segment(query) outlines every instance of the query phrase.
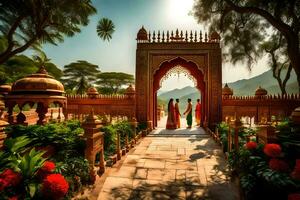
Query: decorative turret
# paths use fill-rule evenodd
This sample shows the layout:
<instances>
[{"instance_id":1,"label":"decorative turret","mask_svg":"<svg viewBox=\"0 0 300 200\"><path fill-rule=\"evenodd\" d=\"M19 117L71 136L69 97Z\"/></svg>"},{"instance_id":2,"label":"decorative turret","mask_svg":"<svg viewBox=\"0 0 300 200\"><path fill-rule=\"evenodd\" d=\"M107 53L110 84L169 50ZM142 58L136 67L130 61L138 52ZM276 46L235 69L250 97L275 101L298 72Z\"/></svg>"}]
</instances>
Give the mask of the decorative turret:
<instances>
[{"instance_id":1,"label":"decorative turret","mask_svg":"<svg viewBox=\"0 0 300 200\"><path fill-rule=\"evenodd\" d=\"M219 42L221 38L219 34L215 31L213 31L210 36L210 42Z\"/></svg>"},{"instance_id":2,"label":"decorative turret","mask_svg":"<svg viewBox=\"0 0 300 200\"><path fill-rule=\"evenodd\" d=\"M36 111L38 114L39 120L38 118L37 124L43 125L46 121L46 114L48 111L48 106L53 103L62 107L65 115L66 107L66 97L62 94L64 94L64 87L61 82L60 82L53 77L48 74L44 66L41 66L39 70L35 73L27 76L18 80L13 84L10 92L5 97L5 104L7 105L8 121L10 124L14 124L13 110L14 106L18 105L20 109L20 112L17 116L17 124L24 124L26 119L25 115L22 113L22 109L25 104L32 106L37 103ZM67 118L66 114L64 118Z\"/></svg>"},{"instance_id":3,"label":"decorative turret","mask_svg":"<svg viewBox=\"0 0 300 200\"><path fill-rule=\"evenodd\" d=\"M2 85L0 85L0 95L6 96L4 95L6 95L10 92L12 87L10 86L12 85L4 84Z\"/></svg>"},{"instance_id":4,"label":"decorative turret","mask_svg":"<svg viewBox=\"0 0 300 200\"><path fill-rule=\"evenodd\" d=\"M224 97L228 97L233 95L233 90L229 87L227 83L226 83L224 87L222 89L222 96Z\"/></svg>"},{"instance_id":5,"label":"decorative turret","mask_svg":"<svg viewBox=\"0 0 300 200\"><path fill-rule=\"evenodd\" d=\"M137 37L137 41L148 41L148 36L147 32L144 27L143 25L142 27L138 32Z\"/></svg>"},{"instance_id":6,"label":"decorative turret","mask_svg":"<svg viewBox=\"0 0 300 200\"><path fill-rule=\"evenodd\" d=\"M41 66L37 73L32 74L18 80L13 84L11 90L11 94L45 94L62 95L64 92L64 86L58 81L53 77L49 75L43 66Z\"/></svg>"},{"instance_id":7,"label":"decorative turret","mask_svg":"<svg viewBox=\"0 0 300 200\"><path fill-rule=\"evenodd\" d=\"M298 107L292 112L291 117L291 118L294 123L299 125L300 123L300 107Z\"/></svg>"},{"instance_id":8,"label":"decorative turret","mask_svg":"<svg viewBox=\"0 0 300 200\"><path fill-rule=\"evenodd\" d=\"M268 94L266 93L268 93L266 89L265 89L260 86L256 89L255 93L255 97L258 98L262 98Z\"/></svg>"},{"instance_id":9,"label":"decorative turret","mask_svg":"<svg viewBox=\"0 0 300 200\"><path fill-rule=\"evenodd\" d=\"M127 95L132 98L135 94L135 90L133 86L132 87L131 83L125 91L125 95Z\"/></svg>"},{"instance_id":10,"label":"decorative turret","mask_svg":"<svg viewBox=\"0 0 300 200\"><path fill-rule=\"evenodd\" d=\"M97 98L95 97L99 94L96 88L94 87L90 87L89 89L88 87L87 94L89 98L95 98Z\"/></svg>"}]
</instances>

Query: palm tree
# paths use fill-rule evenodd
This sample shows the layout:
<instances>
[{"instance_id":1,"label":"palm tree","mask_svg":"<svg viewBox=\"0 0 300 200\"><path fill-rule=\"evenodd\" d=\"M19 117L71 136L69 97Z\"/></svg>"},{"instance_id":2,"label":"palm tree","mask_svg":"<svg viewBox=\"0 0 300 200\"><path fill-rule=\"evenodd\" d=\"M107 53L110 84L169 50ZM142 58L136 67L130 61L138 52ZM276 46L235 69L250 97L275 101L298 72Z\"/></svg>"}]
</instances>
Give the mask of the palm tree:
<instances>
[{"instance_id":1,"label":"palm tree","mask_svg":"<svg viewBox=\"0 0 300 200\"><path fill-rule=\"evenodd\" d=\"M115 28L115 27L113 23L110 19L106 18L103 18L98 21L97 30L98 35L101 39L109 41L112 37L113 32L114 34Z\"/></svg>"}]
</instances>

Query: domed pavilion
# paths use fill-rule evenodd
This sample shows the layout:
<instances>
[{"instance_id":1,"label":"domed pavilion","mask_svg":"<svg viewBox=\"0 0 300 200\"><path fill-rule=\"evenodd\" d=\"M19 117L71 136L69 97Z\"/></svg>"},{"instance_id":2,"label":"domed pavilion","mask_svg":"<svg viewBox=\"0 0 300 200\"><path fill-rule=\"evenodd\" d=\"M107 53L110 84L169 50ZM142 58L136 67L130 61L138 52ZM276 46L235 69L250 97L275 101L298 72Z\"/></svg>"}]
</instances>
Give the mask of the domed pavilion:
<instances>
[{"instance_id":1,"label":"domed pavilion","mask_svg":"<svg viewBox=\"0 0 300 200\"><path fill-rule=\"evenodd\" d=\"M26 120L26 116L22 112L22 108L27 104L32 107L37 103L36 111L38 114L38 119L37 124L41 125L45 123L46 119L46 115L50 104L59 105L63 110L64 114L66 110L67 100L64 94L64 87L61 82L57 81L54 77L50 76L43 66L35 73L27 76L16 81L12 86L11 90L5 97L5 104L8 109L8 122L13 125L14 121L13 114L13 109L16 105L19 107L20 111L17 117L17 124L23 124Z\"/></svg>"}]
</instances>

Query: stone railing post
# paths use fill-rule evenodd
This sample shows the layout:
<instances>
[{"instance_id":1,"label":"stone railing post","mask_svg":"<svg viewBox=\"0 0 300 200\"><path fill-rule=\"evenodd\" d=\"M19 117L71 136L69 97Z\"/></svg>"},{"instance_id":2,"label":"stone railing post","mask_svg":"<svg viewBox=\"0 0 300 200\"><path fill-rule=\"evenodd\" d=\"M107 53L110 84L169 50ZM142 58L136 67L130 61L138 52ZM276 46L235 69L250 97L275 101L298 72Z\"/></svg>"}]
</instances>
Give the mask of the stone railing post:
<instances>
[{"instance_id":1,"label":"stone railing post","mask_svg":"<svg viewBox=\"0 0 300 200\"><path fill-rule=\"evenodd\" d=\"M136 137L136 129L138 125L136 118L133 117L130 122L129 122L133 131L134 144L135 143L136 143L137 138Z\"/></svg>"},{"instance_id":2,"label":"stone railing post","mask_svg":"<svg viewBox=\"0 0 300 200\"><path fill-rule=\"evenodd\" d=\"M117 160L120 160L121 158L121 146L120 141L121 143L120 138L120 134L121 133L117 132L117 138L116 145L116 149L117 153L116 151L117 156Z\"/></svg>"},{"instance_id":3,"label":"stone railing post","mask_svg":"<svg viewBox=\"0 0 300 200\"><path fill-rule=\"evenodd\" d=\"M10 124L5 121L1 120L0 121L0 150L4 149L3 148L3 146L4 140L5 140L7 136L4 131L5 127L9 125Z\"/></svg>"},{"instance_id":4,"label":"stone railing post","mask_svg":"<svg viewBox=\"0 0 300 200\"><path fill-rule=\"evenodd\" d=\"M104 133L99 130L101 127L101 121L97 119L93 112L92 112L83 123L82 125L84 129L84 137L86 141L86 145L85 154L86 159L89 160L91 170L95 171L94 170L96 155L98 153L100 153L99 174L100 172L100 174L105 172L104 149Z\"/></svg>"}]
</instances>

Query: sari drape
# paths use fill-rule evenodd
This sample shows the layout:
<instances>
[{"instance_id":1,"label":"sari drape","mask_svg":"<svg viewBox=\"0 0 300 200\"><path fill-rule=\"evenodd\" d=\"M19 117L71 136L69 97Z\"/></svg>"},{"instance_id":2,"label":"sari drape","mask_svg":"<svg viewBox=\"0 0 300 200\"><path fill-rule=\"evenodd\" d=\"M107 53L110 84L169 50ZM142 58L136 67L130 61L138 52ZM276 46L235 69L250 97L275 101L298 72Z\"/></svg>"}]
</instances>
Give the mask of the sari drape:
<instances>
[{"instance_id":1,"label":"sari drape","mask_svg":"<svg viewBox=\"0 0 300 200\"><path fill-rule=\"evenodd\" d=\"M173 102L172 104L171 102L170 107L168 111L168 115L167 120L166 129L176 129L176 119L175 112L175 108Z\"/></svg>"}]
</instances>

